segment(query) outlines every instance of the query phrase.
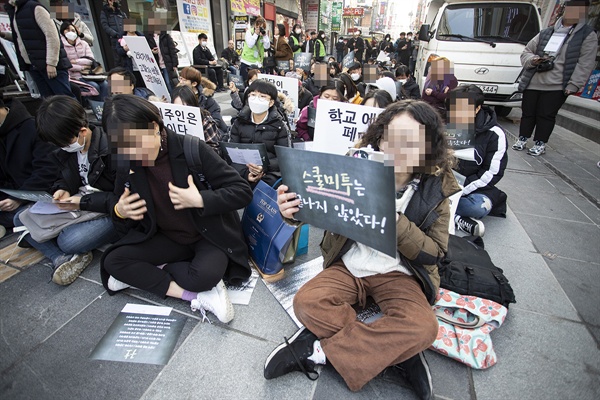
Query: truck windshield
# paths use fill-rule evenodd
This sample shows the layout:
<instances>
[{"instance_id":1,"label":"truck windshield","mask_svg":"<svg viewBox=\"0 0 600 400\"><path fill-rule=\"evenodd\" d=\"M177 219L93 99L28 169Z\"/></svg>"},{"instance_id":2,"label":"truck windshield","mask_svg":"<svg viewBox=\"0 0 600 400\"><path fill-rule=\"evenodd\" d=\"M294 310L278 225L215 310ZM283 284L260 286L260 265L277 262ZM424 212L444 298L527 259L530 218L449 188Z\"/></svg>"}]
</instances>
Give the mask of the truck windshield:
<instances>
[{"instance_id":1,"label":"truck windshield","mask_svg":"<svg viewBox=\"0 0 600 400\"><path fill-rule=\"evenodd\" d=\"M530 4L508 3L482 3L478 4L470 4L450 5L444 10L437 32L438 40L451 41L461 41L468 37L497 42L515 42L525 44L535 36L540 30L536 13L535 7Z\"/></svg>"}]
</instances>

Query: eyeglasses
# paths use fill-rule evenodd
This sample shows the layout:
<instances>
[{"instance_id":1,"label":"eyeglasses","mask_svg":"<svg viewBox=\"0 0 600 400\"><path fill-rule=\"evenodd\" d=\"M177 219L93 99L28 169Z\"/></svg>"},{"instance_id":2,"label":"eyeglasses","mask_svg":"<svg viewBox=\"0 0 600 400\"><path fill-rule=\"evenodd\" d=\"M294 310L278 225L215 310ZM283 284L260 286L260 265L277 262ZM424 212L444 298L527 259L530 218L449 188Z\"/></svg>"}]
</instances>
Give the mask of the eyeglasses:
<instances>
[{"instance_id":1,"label":"eyeglasses","mask_svg":"<svg viewBox=\"0 0 600 400\"><path fill-rule=\"evenodd\" d=\"M270 101L271 99L272 98L268 95L264 94L253 93L251 93L247 96L250 98L259 98L266 101Z\"/></svg>"}]
</instances>

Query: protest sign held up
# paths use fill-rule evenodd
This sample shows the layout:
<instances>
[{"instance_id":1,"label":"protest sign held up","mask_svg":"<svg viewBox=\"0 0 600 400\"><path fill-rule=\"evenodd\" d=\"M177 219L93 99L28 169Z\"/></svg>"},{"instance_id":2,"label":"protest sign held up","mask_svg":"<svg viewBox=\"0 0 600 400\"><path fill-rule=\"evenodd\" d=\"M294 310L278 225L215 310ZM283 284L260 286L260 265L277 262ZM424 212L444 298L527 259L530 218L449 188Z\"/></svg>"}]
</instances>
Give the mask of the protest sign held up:
<instances>
[{"instance_id":1,"label":"protest sign held up","mask_svg":"<svg viewBox=\"0 0 600 400\"><path fill-rule=\"evenodd\" d=\"M346 56L345 55L342 61L342 66L346 68L350 68L354 63L354 51L350 51Z\"/></svg>"},{"instance_id":2,"label":"protest sign held up","mask_svg":"<svg viewBox=\"0 0 600 400\"><path fill-rule=\"evenodd\" d=\"M186 106L160 102L151 102L159 108L165 126L166 126L178 134L187 134L199 137L203 142L205 139L200 111L199 107Z\"/></svg>"},{"instance_id":3,"label":"protest sign held up","mask_svg":"<svg viewBox=\"0 0 600 400\"><path fill-rule=\"evenodd\" d=\"M343 235L394 257L396 253L396 236L395 189L393 168L376 161L276 146L276 150L284 184L288 186L290 192L297 193L301 201L301 210L294 215L297 220Z\"/></svg>"},{"instance_id":4,"label":"protest sign held up","mask_svg":"<svg viewBox=\"0 0 600 400\"><path fill-rule=\"evenodd\" d=\"M310 62L312 57L312 53L297 53L295 54L294 55L294 67L297 68L301 68L305 71L309 71L310 69Z\"/></svg>"},{"instance_id":5,"label":"protest sign held up","mask_svg":"<svg viewBox=\"0 0 600 400\"><path fill-rule=\"evenodd\" d=\"M124 39L133 55L136 64L147 88L154 92L159 98L164 96L170 103L170 95L165 83L159 66L144 37L125 36Z\"/></svg>"},{"instance_id":6,"label":"protest sign held up","mask_svg":"<svg viewBox=\"0 0 600 400\"><path fill-rule=\"evenodd\" d=\"M383 110L383 109L327 100L319 100L318 106L316 112L314 139L314 150L334 154L344 155L365 132L370 124Z\"/></svg>"}]
</instances>

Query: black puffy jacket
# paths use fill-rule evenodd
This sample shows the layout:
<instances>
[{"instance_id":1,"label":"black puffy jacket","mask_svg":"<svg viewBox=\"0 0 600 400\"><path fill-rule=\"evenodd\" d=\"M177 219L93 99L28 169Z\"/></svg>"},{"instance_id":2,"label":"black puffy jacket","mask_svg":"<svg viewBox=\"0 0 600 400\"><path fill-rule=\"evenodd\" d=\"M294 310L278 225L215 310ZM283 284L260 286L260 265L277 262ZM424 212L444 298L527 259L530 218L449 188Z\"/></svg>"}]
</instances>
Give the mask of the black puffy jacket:
<instances>
[{"instance_id":1,"label":"black puffy jacket","mask_svg":"<svg viewBox=\"0 0 600 400\"><path fill-rule=\"evenodd\" d=\"M174 74L173 68L178 67L178 57L177 55L178 51L171 36L165 32L161 32L159 35L159 49L164 61L166 69L168 70L170 74ZM150 49L157 47L156 42L154 38L154 34L145 34ZM159 54L154 54L157 64L159 63Z\"/></svg>"},{"instance_id":2,"label":"black puffy jacket","mask_svg":"<svg viewBox=\"0 0 600 400\"><path fill-rule=\"evenodd\" d=\"M101 14L101 25L103 29L110 39L113 46L117 39L122 37L124 30L124 19L128 17L123 11L119 10L114 10L107 5L106 3L103 7Z\"/></svg>"},{"instance_id":3,"label":"black puffy jacket","mask_svg":"<svg viewBox=\"0 0 600 400\"><path fill-rule=\"evenodd\" d=\"M291 147L289 131L285 122L278 111L276 106L271 107L266 121L258 125L252 122L251 111L247 105L240 112L238 116L233 123L230 133L230 142L239 143L265 143L269 161L269 166L265 175L262 180L271 185L281 177L278 160L275 150L275 145L282 146ZM234 164L233 165L243 178L247 178L249 172L246 165Z\"/></svg>"}]
</instances>

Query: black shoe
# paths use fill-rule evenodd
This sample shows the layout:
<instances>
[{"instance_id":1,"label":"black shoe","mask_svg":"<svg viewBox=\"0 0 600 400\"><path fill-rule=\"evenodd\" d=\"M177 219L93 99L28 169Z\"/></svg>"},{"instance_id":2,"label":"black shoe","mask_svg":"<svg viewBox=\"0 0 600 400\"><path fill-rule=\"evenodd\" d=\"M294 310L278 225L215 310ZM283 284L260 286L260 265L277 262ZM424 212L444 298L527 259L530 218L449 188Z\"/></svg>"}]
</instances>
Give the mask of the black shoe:
<instances>
[{"instance_id":1,"label":"black shoe","mask_svg":"<svg viewBox=\"0 0 600 400\"><path fill-rule=\"evenodd\" d=\"M302 371L310 380L316 380L319 375L314 369L316 364L307 358L313 353L313 344L318 338L311 332L307 329L303 327L296 332L289 340L284 337L285 342L281 344L271 352L265 363L264 372L264 376L267 380L279 377L293 371Z\"/></svg>"},{"instance_id":2,"label":"black shoe","mask_svg":"<svg viewBox=\"0 0 600 400\"><path fill-rule=\"evenodd\" d=\"M433 399L433 393L431 373L423 352L421 352L405 361L395 366L400 369L404 377L411 385L415 393L420 399L425 400Z\"/></svg>"}]
</instances>

